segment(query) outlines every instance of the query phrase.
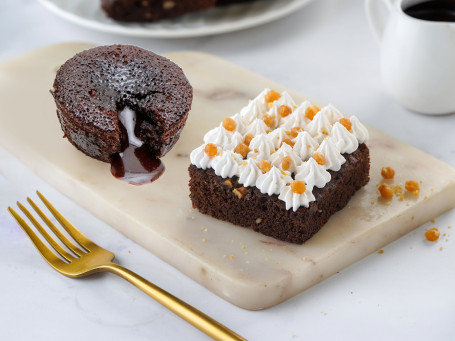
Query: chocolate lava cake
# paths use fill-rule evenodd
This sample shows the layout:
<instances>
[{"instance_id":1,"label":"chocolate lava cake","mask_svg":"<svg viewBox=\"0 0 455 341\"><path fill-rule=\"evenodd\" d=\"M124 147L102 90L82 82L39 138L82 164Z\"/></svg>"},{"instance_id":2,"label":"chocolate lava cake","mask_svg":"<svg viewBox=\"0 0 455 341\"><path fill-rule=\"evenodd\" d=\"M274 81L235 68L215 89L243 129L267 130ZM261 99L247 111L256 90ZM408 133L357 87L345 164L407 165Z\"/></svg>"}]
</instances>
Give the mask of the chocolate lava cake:
<instances>
[{"instance_id":1,"label":"chocolate lava cake","mask_svg":"<svg viewBox=\"0 0 455 341\"><path fill-rule=\"evenodd\" d=\"M52 94L56 102L58 118L66 138L77 148L89 156L105 162L110 162L113 156L124 150L128 140L126 129L119 119L119 114L125 110L135 113L133 130L136 136L151 152L157 158L164 156L177 141L183 128L190 110L193 96L192 88L180 67L171 61L152 52L131 45L114 45L110 46L102 46L80 52L63 64L58 71L54 82Z\"/></svg>"},{"instance_id":2,"label":"chocolate lava cake","mask_svg":"<svg viewBox=\"0 0 455 341\"><path fill-rule=\"evenodd\" d=\"M266 89L237 114L225 119L218 127L211 130L204 136L204 143L191 152L190 179L190 196L194 208L205 214L241 226L246 227L283 241L301 244L318 232L334 213L346 206L351 197L369 181L369 149L365 143L368 138L368 131L355 116L345 117L333 106L329 105L321 109L307 101L297 106L288 93Z\"/></svg>"}]
</instances>

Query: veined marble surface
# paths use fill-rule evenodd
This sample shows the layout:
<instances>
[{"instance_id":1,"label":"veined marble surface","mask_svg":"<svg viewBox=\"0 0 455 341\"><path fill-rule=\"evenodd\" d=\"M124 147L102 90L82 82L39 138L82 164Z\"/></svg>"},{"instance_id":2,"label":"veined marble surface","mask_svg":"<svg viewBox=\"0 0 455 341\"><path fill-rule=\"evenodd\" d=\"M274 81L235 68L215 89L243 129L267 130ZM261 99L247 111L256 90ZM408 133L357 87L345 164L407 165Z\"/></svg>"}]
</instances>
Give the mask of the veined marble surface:
<instances>
[{"instance_id":1,"label":"veined marble surface","mask_svg":"<svg viewBox=\"0 0 455 341\"><path fill-rule=\"evenodd\" d=\"M7 153L1 151L0 202L3 208L41 188L77 226L91 226L87 235L115 253L118 261L192 304L249 339L273 340L314 339L392 339L401 338L450 340L455 331L452 325L454 300L453 289L455 282L453 259L455 250L451 245L451 226L455 225L453 210L387 246L382 254L375 253L297 296L273 308L258 312L244 311L222 300L101 222L47 185ZM398 107L381 89L378 77L378 49L368 31L363 15L361 1L324 1L320 0L303 11L277 23L234 34L217 37L169 42L134 39L128 41L161 53L186 48L202 50L216 54L325 103L331 102L345 112L356 114L364 121L455 166L453 134L449 131L455 124L454 116L430 117L416 115ZM1 236L0 329L1 339L28 340L57 339L60 335L71 333L70 339L104 337L114 340L177 339L204 339L204 335L162 308L131 286L110 275L100 275L90 279L74 280L60 276L44 263L24 235L4 212L0 213ZM81 40L99 43L127 42L125 38L104 35L81 29L56 19L32 2L20 9L11 1L6 1L0 13L4 30L13 28L11 35L1 35L1 56L3 60L47 43L63 40ZM426 242L423 237L425 229L436 225L446 236L436 243ZM36 103L35 108L39 111L41 103Z\"/></svg>"}]
</instances>

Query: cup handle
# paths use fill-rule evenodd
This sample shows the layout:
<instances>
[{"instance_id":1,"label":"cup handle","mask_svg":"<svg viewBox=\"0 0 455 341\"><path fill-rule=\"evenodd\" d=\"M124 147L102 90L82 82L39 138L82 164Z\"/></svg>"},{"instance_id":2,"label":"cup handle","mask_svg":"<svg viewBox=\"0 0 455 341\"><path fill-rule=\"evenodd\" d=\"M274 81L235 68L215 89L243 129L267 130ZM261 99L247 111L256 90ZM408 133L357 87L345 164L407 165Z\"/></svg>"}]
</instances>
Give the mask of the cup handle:
<instances>
[{"instance_id":1,"label":"cup handle","mask_svg":"<svg viewBox=\"0 0 455 341\"><path fill-rule=\"evenodd\" d=\"M370 28L377 39L381 41L386 21L390 12L393 8L392 0L365 0L365 9Z\"/></svg>"}]
</instances>

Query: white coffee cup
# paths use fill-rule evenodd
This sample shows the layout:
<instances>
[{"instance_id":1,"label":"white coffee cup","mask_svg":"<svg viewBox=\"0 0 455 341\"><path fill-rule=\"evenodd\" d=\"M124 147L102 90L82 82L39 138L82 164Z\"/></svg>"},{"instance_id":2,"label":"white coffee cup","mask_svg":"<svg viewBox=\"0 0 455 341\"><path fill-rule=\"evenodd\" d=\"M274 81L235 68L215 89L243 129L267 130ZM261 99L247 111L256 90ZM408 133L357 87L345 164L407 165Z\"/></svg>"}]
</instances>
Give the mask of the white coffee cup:
<instances>
[{"instance_id":1,"label":"white coffee cup","mask_svg":"<svg viewBox=\"0 0 455 341\"><path fill-rule=\"evenodd\" d=\"M365 5L367 16L372 30L381 43L381 70L383 82L386 89L400 104L409 109L420 113L437 115L455 113L455 23L431 21L417 19L406 14L403 10L424 0L366 0Z\"/></svg>"}]
</instances>

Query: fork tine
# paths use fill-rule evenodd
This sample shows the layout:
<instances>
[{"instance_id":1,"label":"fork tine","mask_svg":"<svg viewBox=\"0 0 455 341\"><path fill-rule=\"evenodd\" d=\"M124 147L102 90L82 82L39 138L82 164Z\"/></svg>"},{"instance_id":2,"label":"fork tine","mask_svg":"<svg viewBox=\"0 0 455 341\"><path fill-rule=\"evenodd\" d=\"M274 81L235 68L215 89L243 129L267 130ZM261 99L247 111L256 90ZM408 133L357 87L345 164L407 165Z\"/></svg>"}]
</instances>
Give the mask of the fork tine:
<instances>
[{"instance_id":1,"label":"fork tine","mask_svg":"<svg viewBox=\"0 0 455 341\"><path fill-rule=\"evenodd\" d=\"M36 234L19 214L12 208L8 206L8 210L28 236L32 242L46 261L54 268L58 270L57 268L65 265L66 263L61 260L58 256L57 257L53 251L46 246Z\"/></svg>"},{"instance_id":2,"label":"fork tine","mask_svg":"<svg viewBox=\"0 0 455 341\"><path fill-rule=\"evenodd\" d=\"M99 247L89 239L83 234L66 219L39 191L36 191L37 194L41 200L53 215L65 229L70 236L84 249L88 252L90 252L90 246Z\"/></svg>"},{"instance_id":3,"label":"fork tine","mask_svg":"<svg viewBox=\"0 0 455 341\"><path fill-rule=\"evenodd\" d=\"M70 262L75 257L73 256L72 256L55 241L51 236L34 217L26 207L24 206L19 202L17 202L18 207L20 208L22 212L23 212L36 228L38 231L52 247L56 252L66 260Z\"/></svg>"},{"instance_id":4,"label":"fork tine","mask_svg":"<svg viewBox=\"0 0 455 341\"><path fill-rule=\"evenodd\" d=\"M67 247L75 254L81 256L85 253L63 234L52 222L42 211L34 202L31 198L27 197L27 200L32 207L38 214L41 218L57 237L61 240L63 244ZM40 229L40 231L45 237L50 243L46 235L47 233L44 229L44 233ZM29 218L38 229L40 228L35 224L35 220L33 220ZM67 255L74 258L69 254ZM56 251L60 253L57 249Z\"/></svg>"}]
</instances>

